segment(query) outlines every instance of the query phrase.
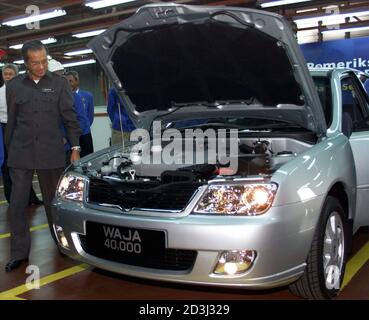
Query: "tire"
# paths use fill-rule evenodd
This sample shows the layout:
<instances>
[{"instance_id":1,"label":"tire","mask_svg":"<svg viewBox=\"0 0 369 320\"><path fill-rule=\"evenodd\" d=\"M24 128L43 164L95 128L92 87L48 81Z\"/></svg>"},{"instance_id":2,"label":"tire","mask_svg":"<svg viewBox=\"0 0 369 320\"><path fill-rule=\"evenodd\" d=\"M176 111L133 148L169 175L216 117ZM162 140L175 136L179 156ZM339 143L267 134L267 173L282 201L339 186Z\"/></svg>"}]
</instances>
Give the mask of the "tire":
<instances>
[{"instance_id":1,"label":"tire","mask_svg":"<svg viewBox=\"0 0 369 320\"><path fill-rule=\"evenodd\" d=\"M332 196L328 196L325 201L318 224L316 228L310 251L308 255L306 268L302 276L295 282L289 285L290 292L294 295L308 299L333 299L339 292L344 276L347 257L349 240L351 236L349 233L349 225L343 209L339 201Z\"/></svg>"}]
</instances>

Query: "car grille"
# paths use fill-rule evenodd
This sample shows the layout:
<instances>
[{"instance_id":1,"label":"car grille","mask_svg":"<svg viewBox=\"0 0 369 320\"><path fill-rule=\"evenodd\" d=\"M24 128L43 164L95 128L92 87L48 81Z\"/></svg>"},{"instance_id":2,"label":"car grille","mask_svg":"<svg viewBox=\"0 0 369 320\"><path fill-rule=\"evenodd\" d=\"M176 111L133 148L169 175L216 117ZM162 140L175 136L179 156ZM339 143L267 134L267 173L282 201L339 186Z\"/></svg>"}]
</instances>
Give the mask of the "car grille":
<instances>
[{"instance_id":1,"label":"car grille","mask_svg":"<svg viewBox=\"0 0 369 320\"><path fill-rule=\"evenodd\" d=\"M105 181L101 179L91 179L89 185L89 191L88 202L93 203L103 203L107 204L118 205L127 210L134 208L140 208L162 210L182 211L185 208L196 191L201 184L200 183L184 182L179 182L159 185L157 184L142 183L142 184L112 182Z\"/></svg>"},{"instance_id":2,"label":"car grille","mask_svg":"<svg viewBox=\"0 0 369 320\"><path fill-rule=\"evenodd\" d=\"M143 260L139 261L133 261L128 259L123 255L116 255L112 256L103 251L98 251L93 248L88 246L87 237L84 235L79 235L81 246L86 253L90 254L99 258L131 265L142 267L157 269L179 271L183 271L188 270L192 268L195 262L197 255L196 251L189 250L169 249L165 249L163 254L158 254L157 256L147 257Z\"/></svg>"}]
</instances>

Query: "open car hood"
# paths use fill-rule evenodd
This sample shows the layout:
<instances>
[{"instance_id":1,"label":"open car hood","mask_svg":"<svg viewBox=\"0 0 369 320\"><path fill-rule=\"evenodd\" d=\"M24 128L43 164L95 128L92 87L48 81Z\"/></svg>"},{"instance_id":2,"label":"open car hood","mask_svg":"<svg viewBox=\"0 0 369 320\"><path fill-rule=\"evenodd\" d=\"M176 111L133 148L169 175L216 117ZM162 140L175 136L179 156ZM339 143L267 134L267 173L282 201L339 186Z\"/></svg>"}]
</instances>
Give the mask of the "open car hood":
<instances>
[{"instance_id":1,"label":"open car hood","mask_svg":"<svg viewBox=\"0 0 369 320\"><path fill-rule=\"evenodd\" d=\"M123 100L128 113L136 127L150 128L153 119L161 119L166 122L180 119L230 117L251 117L281 120L299 125L314 132L319 136L325 135L326 125L322 108L311 77L307 69L305 61L288 22L281 16L267 12L244 8L191 6L171 4L155 4L142 7L134 15L112 27L89 42L88 47L92 49L105 72L112 81ZM209 102L204 105L197 102ZM186 103L186 107L177 107Z\"/></svg>"}]
</instances>

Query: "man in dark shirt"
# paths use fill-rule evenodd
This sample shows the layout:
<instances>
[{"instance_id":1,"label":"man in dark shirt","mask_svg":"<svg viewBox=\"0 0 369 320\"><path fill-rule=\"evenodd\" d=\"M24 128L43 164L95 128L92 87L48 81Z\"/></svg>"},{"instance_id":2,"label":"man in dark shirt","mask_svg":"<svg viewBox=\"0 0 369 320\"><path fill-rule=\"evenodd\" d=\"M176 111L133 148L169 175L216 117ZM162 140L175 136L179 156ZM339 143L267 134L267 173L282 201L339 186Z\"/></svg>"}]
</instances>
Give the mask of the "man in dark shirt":
<instances>
[{"instance_id":1,"label":"man in dark shirt","mask_svg":"<svg viewBox=\"0 0 369 320\"><path fill-rule=\"evenodd\" d=\"M60 127L61 120L67 131L68 138L72 146L71 163L79 159L79 137L81 133L73 105L73 95L66 79L48 71L47 48L39 41L31 41L24 44L22 48L22 53L27 69L27 73L17 76L8 82L6 92L8 111L8 121L5 140L8 152L8 165L10 169L10 175L13 182L9 210L11 234L11 259L6 266L6 271L10 271L20 266L23 261L27 261L30 250L30 237L29 226L25 212L28 201L28 197L34 171L37 173L45 207L46 214L49 221L51 216L51 203L54 196L59 178L63 171L65 164L63 139ZM50 228L51 234L55 238L52 228Z\"/></svg>"},{"instance_id":2,"label":"man in dark shirt","mask_svg":"<svg viewBox=\"0 0 369 320\"><path fill-rule=\"evenodd\" d=\"M18 75L18 67L13 64L7 64L3 67L2 71L4 83L3 87L0 88L0 116L1 126L3 138L5 137L5 133L7 122L7 118L6 91L6 83L13 78ZM4 147L4 161L1 167L3 178L3 189L5 197L8 203L10 203L11 191L12 182L9 173L9 169L7 165L7 152ZM38 199L33 187L31 186L29 202L29 205L41 205L44 203Z\"/></svg>"}]
</instances>

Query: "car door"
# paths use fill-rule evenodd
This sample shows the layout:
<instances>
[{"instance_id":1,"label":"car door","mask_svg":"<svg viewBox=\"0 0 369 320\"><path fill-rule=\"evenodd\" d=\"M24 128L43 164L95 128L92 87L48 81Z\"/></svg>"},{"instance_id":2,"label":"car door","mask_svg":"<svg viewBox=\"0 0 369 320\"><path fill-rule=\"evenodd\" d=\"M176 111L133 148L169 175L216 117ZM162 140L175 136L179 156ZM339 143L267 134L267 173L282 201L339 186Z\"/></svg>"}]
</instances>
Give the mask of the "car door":
<instances>
[{"instance_id":1,"label":"car door","mask_svg":"<svg viewBox=\"0 0 369 320\"><path fill-rule=\"evenodd\" d=\"M342 114L349 114L352 120L352 133L349 139L351 146L356 169L357 189L357 193L356 214L354 224L354 229L355 229L363 225L369 225L369 152L369 99L359 80L352 72L343 75L341 79L342 111Z\"/></svg>"}]
</instances>

